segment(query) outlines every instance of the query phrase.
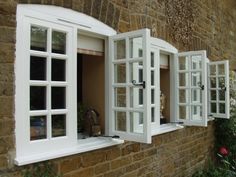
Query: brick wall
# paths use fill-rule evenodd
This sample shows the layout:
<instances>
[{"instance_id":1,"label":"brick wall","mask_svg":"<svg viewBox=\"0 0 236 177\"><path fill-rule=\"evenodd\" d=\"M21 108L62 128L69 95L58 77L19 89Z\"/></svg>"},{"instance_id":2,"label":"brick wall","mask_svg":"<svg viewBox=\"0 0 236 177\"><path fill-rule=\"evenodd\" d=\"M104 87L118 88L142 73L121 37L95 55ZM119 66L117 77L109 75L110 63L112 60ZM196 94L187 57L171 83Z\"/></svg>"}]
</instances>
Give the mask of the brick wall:
<instances>
[{"instance_id":1,"label":"brick wall","mask_svg":"<svg viewBox=\"0 0 236 177\"><path fill-rule=\"evenodd\" d=\"M20 177L22 170L29 167L18 167L14 166L12 161L15 152L14 137L14 65L15 55L16 5L19 3L26 3L45 4L61 6L79 11L92 16L107 24L120 32L124 32L147 27L152 30L152 35L163 39L171 43L182 51L191 50L207 49L208 57L213 60L230 59L231 63L231 68L236 68L234 58L236 55L236 4L234 0L220 1L222 0L198 0L194 1L184 0L0 0L0 177ZM54 160L52 161L59 173L63 173L65 177L99 176L99 177L140 176L166 177L173 176L190 176L196 169L201 168L206 164L212 153L214 141L214 124L211 122L207 128L190 127L170 133L165 134L153 137L153 143L149 145L137 143L126 142L125 144Z\"/></svg>"}]
</instances>

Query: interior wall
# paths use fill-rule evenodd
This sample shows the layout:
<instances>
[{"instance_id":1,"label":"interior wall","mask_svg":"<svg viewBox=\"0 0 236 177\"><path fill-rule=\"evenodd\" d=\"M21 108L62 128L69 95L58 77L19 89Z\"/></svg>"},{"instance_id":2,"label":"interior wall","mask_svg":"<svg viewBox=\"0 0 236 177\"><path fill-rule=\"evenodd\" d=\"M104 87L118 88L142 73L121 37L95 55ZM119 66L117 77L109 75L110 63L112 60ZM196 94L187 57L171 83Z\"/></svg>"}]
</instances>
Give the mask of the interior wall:
<instances>
[{"instance_id":1,"label":"interior wall","mask_svg":"<svg viewBox=\"0 0 236 177\"><path fill-rule=\"evenodd\" d=\"M83 59L82 65L83 63L82 84L82 96L83 104L88 108L92 108L98 111L99 115L99 119L102 131L102 133L104 133L105 127L105 79L105 67L104 69L105 62L104 57L98 56L87 55L83 55L82 59Z\"/></svg>"}]
</instances>

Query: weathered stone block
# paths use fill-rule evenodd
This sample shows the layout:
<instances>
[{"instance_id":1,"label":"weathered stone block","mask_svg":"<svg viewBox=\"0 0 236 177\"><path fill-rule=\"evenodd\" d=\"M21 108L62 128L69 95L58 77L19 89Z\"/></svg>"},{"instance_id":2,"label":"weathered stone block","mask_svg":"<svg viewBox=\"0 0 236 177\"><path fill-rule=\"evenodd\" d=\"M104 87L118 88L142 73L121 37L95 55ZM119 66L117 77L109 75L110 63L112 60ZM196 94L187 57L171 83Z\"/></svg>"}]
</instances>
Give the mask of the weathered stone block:
<instances>
[{"instance_id":1,"label":"weathered stone block","mask_svg":"<svg viewBox=\"0 0 236 177\"><path fill-rule=\"evenodd\" d=\"M96 175L107 172L110 170L110 163L109 162L105 162L107 163L99 164L96 166L95 167L95 173Z\"/></svg>"}]
</instances>

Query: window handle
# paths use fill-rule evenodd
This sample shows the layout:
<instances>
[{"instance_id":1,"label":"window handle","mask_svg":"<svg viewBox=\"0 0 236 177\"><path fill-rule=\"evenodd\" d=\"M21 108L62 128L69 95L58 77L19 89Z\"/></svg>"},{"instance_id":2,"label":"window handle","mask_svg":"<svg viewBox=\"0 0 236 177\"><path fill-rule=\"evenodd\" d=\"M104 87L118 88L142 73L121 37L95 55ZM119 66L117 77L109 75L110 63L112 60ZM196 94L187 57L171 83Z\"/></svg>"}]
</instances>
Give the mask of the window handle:
<instances>
[{"instance_id":1,"label":"window handle","mask_svg":"<svg viewBox=\"0 0 236 177\"><path fill-rule=\"evenodd\" d=\"M219 87L222 89L220 90L226 91L226 87L224 86Z\"/></svg>"},{"instance_id":2,"label":"window handle","mask_svg":"<svg viewBox=\"0 0 236 177\"><path fill-rule=\"evenodd\" d=\"M198 82L198 86L202 89L200 90L204 90L204 85L201 84L201 82Z\"/></svg>"},{"instance_id":3,"label":"window handle","mask_svg":"<svg viewBox=\"0 0 236 177\"><path fill-rule=\"evenodd\" d=\"M140 83L136 83L136 80L132 80L132 84L135 86L142 86L143 88L144 89L145 89L146 85L145 81L143 81Z\"/></svg>"}]
</instances>

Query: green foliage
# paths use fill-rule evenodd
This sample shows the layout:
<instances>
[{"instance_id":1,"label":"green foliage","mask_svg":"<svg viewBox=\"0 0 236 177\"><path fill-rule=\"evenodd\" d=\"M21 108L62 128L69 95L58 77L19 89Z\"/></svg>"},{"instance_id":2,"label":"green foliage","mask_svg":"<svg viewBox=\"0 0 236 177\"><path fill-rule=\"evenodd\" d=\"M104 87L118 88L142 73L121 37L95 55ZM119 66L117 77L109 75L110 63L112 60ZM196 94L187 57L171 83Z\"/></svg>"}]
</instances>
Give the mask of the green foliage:
<instances>
[{"instance_id":1,"label":"green foliage","mask_svg":"<svg viewBox=\"0 0 236 177\"><path fill-rule=\"evenodd\" d=\"M53 168L52 164L47 162L43 164L38 164L34 165L30 168L24 171L23 173L23 177L61 177L61 175L57 175Z\"/></svg>"}]
</instances>

